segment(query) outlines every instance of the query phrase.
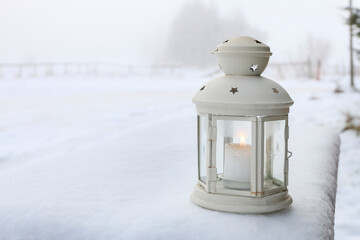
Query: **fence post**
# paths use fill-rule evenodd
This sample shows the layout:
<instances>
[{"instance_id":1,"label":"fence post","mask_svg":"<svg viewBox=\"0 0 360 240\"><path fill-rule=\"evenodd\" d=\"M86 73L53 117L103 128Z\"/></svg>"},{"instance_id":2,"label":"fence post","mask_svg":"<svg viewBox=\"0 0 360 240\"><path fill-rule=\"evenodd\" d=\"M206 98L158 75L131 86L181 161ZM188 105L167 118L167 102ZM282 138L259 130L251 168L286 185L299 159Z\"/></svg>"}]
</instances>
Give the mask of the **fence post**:
<instances>
[{"instance_id":1,"label":"fence post","mask_svg":"<svg viewBox=\"0 0 360 240\"><path fill-rule=\"evenodd\" d=\"M51 63L43 65L46 67L45 75L48 76L53 75L53 64Z\"/></svg>"},{"instance_id":2,"label":"fence post","mask_svg":"<svg viewBox=\"0 0 360 240\"><path fill-rule=\"evenodd\" d=\"M22 76L23 65L21 63L20 65L19 63L18 68L17 78L21 78Z\"/></svg>"},{"instance_id":3,"label":"fence post","mask_svg":"<svg viewBox=\"0 0 360 240\"><path fill-rule=\"evenodd\" d=\"M29 76L33 77L36 77L37 75L37 67L35 63L32 63L28 66L30 67L31 65L32 69L32 74Z\"/></svg>"},{"instance_id":4,"label":"fence post","mask_svg":"<svg viewBox=\"0 0 360 240\"><path fill-rule=\"evenodd\" d=\"M308 57L307 61L308 73L308 77L311 78L312 78L312 70L311 61L309 57Z\"/></svg>"},{"instance_id":5,"label":"fence post","mask_svg":"<svg viewBox=\"0 0 360 240\"><path fill-rule=\"evenodd\" d=\"M317 71L316 80L319 81L320 80L321 70L321 60L318 60L317 63Z\"/></svg>"}]
</instances>

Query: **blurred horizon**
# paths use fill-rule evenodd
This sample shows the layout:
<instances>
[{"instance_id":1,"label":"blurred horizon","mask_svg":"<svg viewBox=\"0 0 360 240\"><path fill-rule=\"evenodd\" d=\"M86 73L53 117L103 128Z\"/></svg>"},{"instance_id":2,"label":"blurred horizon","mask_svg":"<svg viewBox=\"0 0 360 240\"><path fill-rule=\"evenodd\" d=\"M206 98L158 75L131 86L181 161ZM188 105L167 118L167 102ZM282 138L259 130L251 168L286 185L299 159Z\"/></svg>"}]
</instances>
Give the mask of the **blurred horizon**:
<instances>
[{"instance_id":1,"label":"blurred horizon","mask_svg":"<svg viewBox=\"0 0 360 240\"><path fill-rule=\"evenodd\" d=\"M162 64L171 62L172 58L165 53L171 49L175 49L177 45L173 40L169 41L172 32L176 32L177 36L202 36L212 44L201 50L207 55L220 41L216 43L217 39L225 39L241 35L251 35L260 39L270 46L273 53L270 62L305 61L319 46L326 55L318 56L333 66L348 68L348 28L345 24L346 11L342 10L349 2L339 0L327 1L323 0L312 2L308 0L304 1L292 2L283 0L250 2L242 0L238 1L233 0L224 2L217 0L207 2L183 0L171 1L160 0L150 1L139 0L131 1L100 0L82 1L59 0L53 1L38 0L30 1L21 0L7 1L1 0L0 17L0 28L2 35L0 39L0 63L39 62L108 62L126 64ZM210 22L210 18L202 18L199 27L195 27L192 31L174 29L174 22L189 5L195 6L199 11L204 8L205 13L211 11L215 17ZM188 17L190 22L197 22L196 13L187 15L185 10L184 18ZM207 26L215 22L226 22L218 29ZM230 20L234 23L228 30L221 32ZM354 2L354 6L360 6L360 2ZM315 49L310 49L309 45L315 45ZM180 44L179 52L183 51ZM209 33L214 36L208 37Z\"/></svg>"}]
</instances>

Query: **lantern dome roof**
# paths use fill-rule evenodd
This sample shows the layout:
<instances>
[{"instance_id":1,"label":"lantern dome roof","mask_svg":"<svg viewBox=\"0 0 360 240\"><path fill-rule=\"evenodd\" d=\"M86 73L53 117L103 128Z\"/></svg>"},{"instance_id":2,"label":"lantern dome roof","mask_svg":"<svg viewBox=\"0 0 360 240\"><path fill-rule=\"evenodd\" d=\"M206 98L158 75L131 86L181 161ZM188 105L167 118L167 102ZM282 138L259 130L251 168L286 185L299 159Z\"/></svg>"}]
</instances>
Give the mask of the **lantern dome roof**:
<instances>
[{"instance_id":1,"label":"lantern dome roof","mask_svg":"<svg viewBox=\"0 0 360 240\"><path fill-rule=\"evenodd\" d=\"M286 114L289 112L289 108L293 103L293 101L285 89L275 81L259 76L226 75L224 76L218 77L206 83L194 96L193 101L196 105L198 113L207 113L229 115L277 115Z\"/></svg>"}]
</instances>

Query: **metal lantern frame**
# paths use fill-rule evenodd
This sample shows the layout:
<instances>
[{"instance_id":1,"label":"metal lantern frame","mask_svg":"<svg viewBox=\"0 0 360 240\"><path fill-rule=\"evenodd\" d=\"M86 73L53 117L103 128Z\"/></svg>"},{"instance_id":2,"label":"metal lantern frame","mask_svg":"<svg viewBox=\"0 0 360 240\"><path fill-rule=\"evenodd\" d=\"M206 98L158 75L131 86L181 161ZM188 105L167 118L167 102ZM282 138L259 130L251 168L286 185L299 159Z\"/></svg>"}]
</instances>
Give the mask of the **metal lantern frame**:
<instances>
[{"instance_id":1,"label":"metal lantern frame","mask_svg":"<svg viewBox=\"0 0 360 240\"><path fill-rule=\"evenodd\" d=\"M288 151L289 128L288 123L288 113L293 101L285 89L277 83L260 75L267 66L269 58L272 54L269 47L265 44L251 37L236 37L222 42L213 53L217 56L220 67L225 74L206 83L196 94L193 99L197 112L198 146L198 181L191 196L192 201L196 204L209 209L228 212L245 213L265 213L279 210L291 205L292 199L288 192L289 159L292 153ZM244 172L250 171L250 178L245 181L240 181L241 184L246 183L246 188L229 186L238 181L225 178L225 165L229 161L226 157L226 145L235 143L234 139L235 125L240 122L245 122L251 137L246 151L250 154L245 157L239 157L242 150L234 150L240 159L246 159L247 168L243 167ZM282 172L282 179L278 179L272 174L274 160L281 161ZM273 157L274 144L279 144L280 154ZM226 126L233 126L230 136L226 136ZM223 125L222 130L219 124L221 120Z\"/></svg>"},{"instance_id":2,"label":"metal lantern frame","mask_svg":"<svg viewBox=\"0 0 360 240\"><path fill-rule=\"evenodd\" d=\"M201 114L197 116L198 142L198 183L209 193L230 194L228 195L255 197L256 196L260 197L272 194L286 191L288 184L289 158L292 154L288 150L289 129L288 124L288 115L272 116L234 116L205 114ZM252 146L257 146L252 148L251 161L251 167L250 190L237 190L224 187L217 171L216 147L217 139L217 124L218 120L246 121L251 122L251 136ZM264 137L264 122L277 121L279 120L285 120L284 137L285 146L284 157L284 179L278 181L283 181L283 186L271 189L264 189ZM204 183L200 172L201 167L200 146L200 117L206 117L208 120L206 163L206 180Z\"/></svg>"}]
</instances>

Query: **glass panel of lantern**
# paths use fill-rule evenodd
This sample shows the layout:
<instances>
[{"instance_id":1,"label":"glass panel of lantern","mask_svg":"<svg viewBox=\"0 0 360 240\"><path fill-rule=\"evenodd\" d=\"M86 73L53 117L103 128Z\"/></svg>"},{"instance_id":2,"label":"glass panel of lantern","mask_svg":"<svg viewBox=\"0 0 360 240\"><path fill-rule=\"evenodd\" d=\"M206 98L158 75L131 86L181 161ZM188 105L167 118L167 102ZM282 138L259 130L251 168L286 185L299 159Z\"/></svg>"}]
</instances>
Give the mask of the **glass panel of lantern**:
<instances>
[{"instance_id":1,"label":"glass panel of lantern","mask_svg":"<svg viewBox=\"0 0 360 240\"><path fill-rule=\"evenodd\" d=\"M208 115L198 115L198 176L199 180L205 184L206 182L206 157L207 139L208 119Z\"/></svg>"},{"instance_id":2,"label":"glass panel of lantern","mask_svg":"<svg viewBox=\"0 0 360 240\"><path fill-rule=\"evenodd\" d=\"M251 169L252 147L252 122L250 121L241 120L241 118L236 118L236 120L217 120L216 125L217 132L216 143L216 165L219 177L223 182L223 186L227 188L242 190L250 190Z\"/></svg>"},{"instance_id":3,"label":"glass panel of lantern","mask_svg":"<svg viewBox=\"0 0 360 240\"><path fill-rule=\"evenodd\" d=\"M278 120L274 121L265 121L264 124L264 191L279 188L284 186L284 176L285 152L285 120Z\"/></svg>"}]
</instances>

